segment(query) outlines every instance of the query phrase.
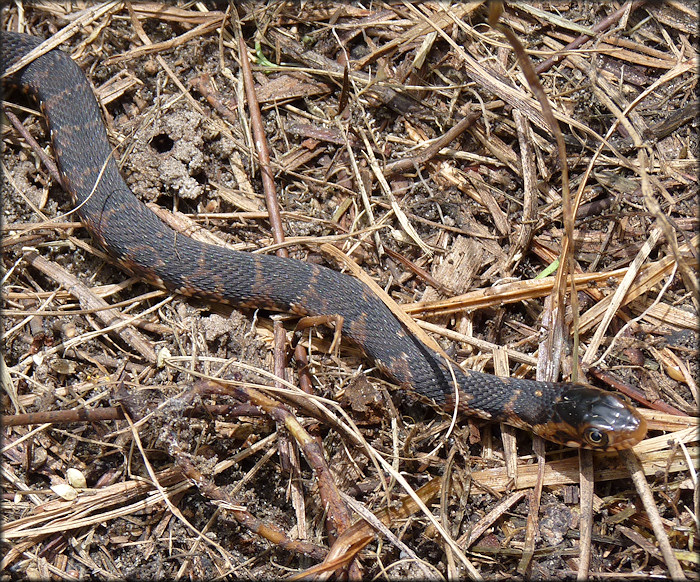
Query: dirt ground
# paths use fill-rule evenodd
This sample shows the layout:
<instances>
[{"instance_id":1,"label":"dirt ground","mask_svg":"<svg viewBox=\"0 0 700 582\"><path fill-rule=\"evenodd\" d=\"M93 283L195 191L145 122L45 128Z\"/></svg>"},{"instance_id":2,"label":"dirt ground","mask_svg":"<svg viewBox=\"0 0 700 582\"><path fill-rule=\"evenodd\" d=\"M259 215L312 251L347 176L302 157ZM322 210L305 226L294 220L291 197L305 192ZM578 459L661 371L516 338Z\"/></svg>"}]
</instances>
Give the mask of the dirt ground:
<instances>
[{"instance_id":1,"label":"dirt ground","mask_svg":"<svg viewBox=\"0 0 700 582\"><path fill-rule=\"evenodd\" d=\"M631 454L578 452L503 425L445 414L393 383L347 339L332 348L336 321L325 320L295 333L296 319L168 294L124 270L92 240L52 172L50 138L35 102L15 90L3 93L3 579L173 579L324 577L424 579L469 578L595 579L697 576L698 556L698 250L698 26L694 3L576 2L506 4L496 27L491 4L474 3L184 2L169 3L18 2L2 11L2 28L58 40L84 71L97 95L122 173L133 192L183 235L250 252L273 253L282 246L294 258L349 272L353 262L422 326L465 369L537 379L579 379L623 394L643 412L650 432ZM265 133L275 203L267 207L255 131ZM49 156L45 163L9 120L14 114ZM276 244L268 217L279 210L286 243ZM244 40L253 80L246 81L238 37ZM252 87L259 103L259 119L245 94ZM272 381L279 367L286 367L287 384ZM542 103L544 98L558 120L555 128Z\"/></svg>"}]
</instances>

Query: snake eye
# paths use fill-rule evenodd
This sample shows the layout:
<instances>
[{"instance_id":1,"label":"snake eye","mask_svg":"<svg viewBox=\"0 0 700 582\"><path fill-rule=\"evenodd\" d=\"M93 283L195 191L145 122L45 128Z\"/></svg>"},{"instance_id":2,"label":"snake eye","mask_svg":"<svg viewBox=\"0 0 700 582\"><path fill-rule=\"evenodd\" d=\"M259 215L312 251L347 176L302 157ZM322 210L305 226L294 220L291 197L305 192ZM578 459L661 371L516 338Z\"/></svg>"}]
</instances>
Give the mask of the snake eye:
<instances>
[{"instance_id":1,"label":"snake eye","mask_svg":"<svg viewBox=\"0 0 700 582\"><path fill-rule=\"evenodd\" d=\"M604 433L597 429L593 428L590 428L585 431L584 435L587 442L591 445L595 447L605 446L607 443L607 437Z\"/></svg>"}]
</instances>

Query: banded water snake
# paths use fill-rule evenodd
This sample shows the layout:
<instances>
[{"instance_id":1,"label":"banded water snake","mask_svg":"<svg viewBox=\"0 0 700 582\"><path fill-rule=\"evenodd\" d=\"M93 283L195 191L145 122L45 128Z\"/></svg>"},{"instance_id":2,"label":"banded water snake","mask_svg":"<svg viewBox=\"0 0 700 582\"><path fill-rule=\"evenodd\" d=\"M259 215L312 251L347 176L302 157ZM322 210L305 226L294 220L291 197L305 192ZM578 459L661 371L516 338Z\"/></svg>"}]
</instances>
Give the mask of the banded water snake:
<instances>
[{"instance_id":1,"label":"banded water snake","mask_svg":"<svg viewBox=\"0 0 700 582\"><path fill-rule=\"evenodd\" d=\"M5 82L25 89L38 99L50 127L53 147L65 189L69 192L85 225L99 243L118 259L120 265L153 283L177 293L211 299L242 307L260 308L301 315L342 315L344 322L341 332L360 346L384 372L409 389L449 410L454 402L454 382L443 358L409 332L374 293L357 279L323 267L292 259L238 252L198 242L172 230L136 197L122 178L112 155L100 111L87 79L71 58L59 50L51 50L7 78ZM555 442L595 449L624 449L640 441L646 433L646 422L634 408L614 395L589 386L498 377L453 366L461 409L471 414L525 428ZM41 43L41 39L17 33L1 33L1 56L3 72Z\"/></svg>"}]
</instances>

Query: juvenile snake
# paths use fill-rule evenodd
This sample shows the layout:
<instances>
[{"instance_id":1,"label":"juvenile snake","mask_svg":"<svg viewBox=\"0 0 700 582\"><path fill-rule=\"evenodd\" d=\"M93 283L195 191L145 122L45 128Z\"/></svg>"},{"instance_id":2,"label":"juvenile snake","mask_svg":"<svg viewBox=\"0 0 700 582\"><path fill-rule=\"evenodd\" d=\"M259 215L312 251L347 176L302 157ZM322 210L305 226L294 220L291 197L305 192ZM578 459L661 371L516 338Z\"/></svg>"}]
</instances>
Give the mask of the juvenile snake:
<instances>
[{"instance_id":1,"label":"juvenile snake","mask_svg":"<svg viewBox=\"0 0 700 582\"><path fill-rule=\"evenodd\" d=\"M108 141L101 114L87 79L70 57L59 50L50 50L3 82L25 89L37 98L48 121L54 151L65 188L71 196L82 219L96 240L130 271L159 286L179 294L202 297L239 306L304 315L341 315L344 319L342 334L351 338L387 374L403 386L449 410L454 404L454 383L442 356L433 351L406 329L379 298L359 280L329 269L295 260L233 251L195 241L170 229L133 194L121 176ZM463 370L455 364L453 368L459 390L459 407L468 413L527 429L557 443L602 450L629 448L641 440L647 431L645 421L635 409L618 397L593 387L569 383L553 383L493 376L485 373ZM39 38L17 33L0 34L2 73L42 42Z\"/></svg>"}]
</instances>

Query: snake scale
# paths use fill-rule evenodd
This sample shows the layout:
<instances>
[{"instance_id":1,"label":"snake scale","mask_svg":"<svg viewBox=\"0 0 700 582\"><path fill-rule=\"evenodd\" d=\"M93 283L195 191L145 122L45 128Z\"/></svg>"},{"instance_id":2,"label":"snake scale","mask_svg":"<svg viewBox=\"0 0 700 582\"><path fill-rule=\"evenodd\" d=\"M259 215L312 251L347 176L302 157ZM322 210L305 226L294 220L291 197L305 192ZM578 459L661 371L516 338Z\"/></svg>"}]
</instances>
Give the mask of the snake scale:
<instances>
[{"instance_id":1,"label":"snake scale","mask_svg":"<svg viewBox=\"0 0 700 582\"><path fill-rule=\"evenodd\" d=\"M238 252L194 241L167 226L131 192L118 170L95 97L84 74L68 55L54 48L7 77L4 72L43 41L33 36L8 32L0 34L0 54L4 83L24 89L37 98L50 128L53 149L64 184L81 218L95 239L126 269L171 292L223 302L240 307L257 308L300 315L341 315L344 320L342 334L351 338L388 375L404 387L449 410L455 405L455 386L445 360L406 329L383 302L361 281L333 270L292 259ZM635 409L614 395L589 386L498 377L453 366L461 411L527 429L557 443L602 450L630 448L646 434L645 421Z\"/></svg>"}]
</instances>

